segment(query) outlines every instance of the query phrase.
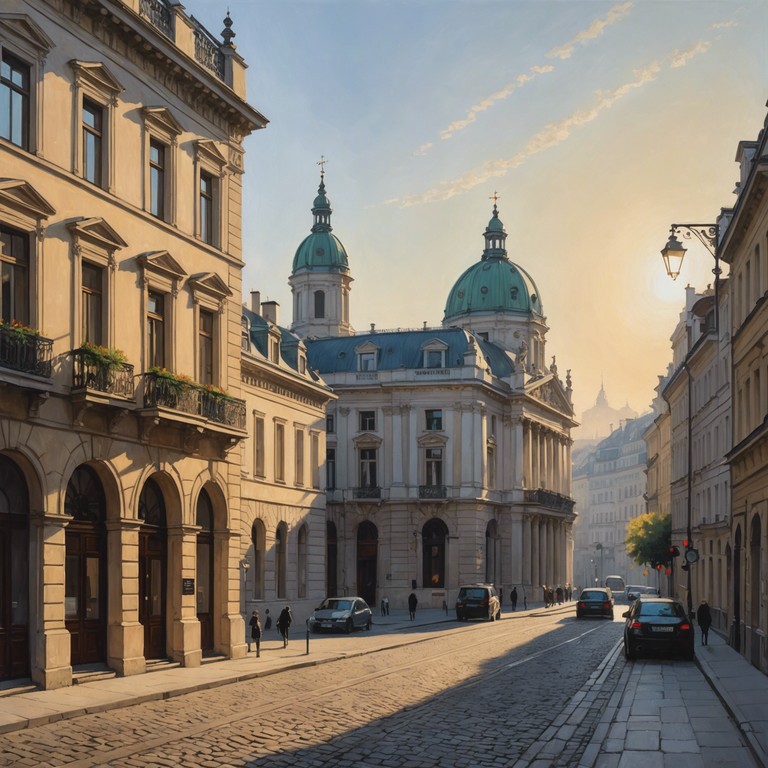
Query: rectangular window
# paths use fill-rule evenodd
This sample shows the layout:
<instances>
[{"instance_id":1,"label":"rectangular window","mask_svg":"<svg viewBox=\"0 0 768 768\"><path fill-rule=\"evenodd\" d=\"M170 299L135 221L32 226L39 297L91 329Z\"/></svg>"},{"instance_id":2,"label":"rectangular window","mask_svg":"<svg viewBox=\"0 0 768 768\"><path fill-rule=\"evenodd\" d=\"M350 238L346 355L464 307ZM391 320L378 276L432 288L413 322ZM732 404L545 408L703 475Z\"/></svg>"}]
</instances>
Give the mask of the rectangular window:
<instances>
[{"instance_id":1,"label":"rectangular window","mask_svg":"<svg viewBox=\"0 0 768 768\"><path fill-rule=\"evenodd\" d=\"M275 480L278 482L285 482L285 457L284 453L285 441L285 429L283 424L277 423L275 426Z\"/></svg>"},{"instance_id":2,"label":"rectangular window","mask_svg":"<svg viewBox=\"0 0 768 768\"><path fill-rule=\"evenodd\" d=\"M214 178L211 174L201 171L200 178L199 214L200 218L200 238L206 243L213 244L214 240Z\"/></svg>"},{"instance_id":3,"label":"rectangular window","mask_svg":"<svg viewBox=\"0 0 768 768\"><path fill-rule=\"evenodd\" d=\"M433 409L429 410L426 410L426 429L433 431L441 431L443 428L443 415L441 409Z\"/></svg>"},{"instance_id":4,"label":"rectangular window","mask_svg":"<svg viewBox=\"0 0 768 768\"><path fill-rule=\"evenodd\" d=\"M99 345L103 344L102 303L103 269L90 263L82 262L82 341Z\"/></svg>"},{"instance_id":5,"label":"rectangular window","mask_svg":"<svg viewBox=\"0 0 768 768\"><path fill-rule=\"evenodd\" d=\"M375 431L376 427L375 411L360 411L360 431Z\"/></svg>"},{"instance_id":6,"label":"rectangular window","mask_svg":"<svg viewBox=\"0 0 768 768\"><path fill-rule=\"evenodd\" d=\"M29 239L26 234L4 227L0 225L0 317L3 321L8 322L15 320L24 324L29 323Z\"/></svg>"},{"instance_id":7,"label":"rectangular window","mask_svg":"<svg viewBox=\"0 0 768 768\"><path fill-rule=\"evenodd\" d=\"M359 371L377 371L377 354L374 352L359 353Z\"/></svg>"},{"instance_id":8,"label":"rectangular window","mask_svg":"<svg viewBox=\"0 0 768 768\"><path fill-rule=\"evenodd\" d=\"M443 482L443 452L442 448L432 448L426 450L426 486L442 486Z\"/></svg>"},{"instance_id":9,"label":"rectangular window","mask_svg":"<svg viewBox=\"0 0 768 768\"><path fill-rule=\"evenodd\" d=\"M279 344L278 340L274 338L269 338L269 358L271 362L275 363L279 363Z\"/></svg>"},{"instance_id":10,"label":"rectangular window","mask_svg":"<svg viewBox=\"0 0 768 768\"><path fill-rule=\"evenodd\" d=\"M304 482L304 431L298 428L295 433L295 484L303 486Z\"/></svg>"},{"instance_id":11,"label":"rectangular window","mask_svg":"<svg viewBox=\"0 0 768 768\"><path fill-rule=\"evenodd\" d=\"M364 488L373 488L378 486L377 479L377 452L375 448L360 449L360 486Z\"/></svg>"},{"instance_id":12,"label":"rectangular window","mask_svg":"<svg viewBox=\"0 0 768 768\"><path fill-rule=\"evenodd\" d=\"M443 368L444 352L441 350L427 350L425 357L425 367L430 368Z\"/></svg>"},{"instance_id":13,"label":"rectangular window","mask_svg":"<svg viewBox=\"0 0 768 768\"><path fill-rule=\"evenodd\" d=\"M334 414L327 414L326 419L326 432L331 434L335 433L335 418Z\"/></svg>"},{"instance_id":14,"label":"rectangular window","mask_svg":"<svg viewBox=\"0 0 768 768\"><path fill-rule=\"evenodd\" d=\"M199 338L199 365L198 380L201 384L208 385L214 383L214 317L212 312L200 309L200 315Z\"/></svg>"},{"instance_id":15,"label":"rectangular window","mask_svg":"<svg viewBox=\"0 0 768 768\"><path fill-rule=\"evenodd\" d=\"M149 171L150 203L149 210L152 215L165 220L165 195L166 183L165 179L167 148L164 144L154 139L150 139L149 156Z\"/></svg>"},{"instance_id":16,"label":"rectangular window","mask_svg":"<svg viewBox=\"0 0 768 768\"><path fill-rule=\"evenodd\" d=\"M254 474L258 477L265 477L265 423L263 418L259 416L255 416L254 421Z\"/></svg>"},{"instance_id":17,"label":"rectangular window","mask_svg":"<svg viewBox=\"0 0 768 768\"><path fill-rule=\"evenodd\" d=\"M328 448L326 451L326 486L327 490L335 490L336 486L336 452L335 448Z\"/></svg>"},{"instance_id":18,"label":"rectangular window","mask_svg":"<svg viewBox=\"0 0 768 768\"><path fill-rule=\"evenodd\" d=\"M30 68L22 62L4 51L0 63L0 137L26 150L29 148L29 136Z\"/></svg>"},{"instance_id":19,"label":"rectangular window","mask_svg":"<svg viewBox=\"0 0 768 768\"><path fill-rule=\"evenodd\" d=\"M83 167L83 177L92 183L101 186L102 182L103 140L103 108L98 104L87 99L83 99L82 115Z\"/></svg>"},{"instance_id":20,"label":"rectangular window","mask_svg":"<svg viewBox=\"0 0 768 768\"><path fill-rule=\"evenodd\" d=\"M311 436L311 458L312 487L315 489L320 489L320 477L319 454L319 435L314 432Z\"/></svg>"},{"instance_id":21,"label":"rectangular window","mask_svg":"<svg viewBox=\"0 0 768 768\"><path fill-rule=\"evenodd\" d=\"M151 291L148 295L147 322L147 336L148 366L165 367L165 326L164 295Z\"/></svg>"}]
</instances>

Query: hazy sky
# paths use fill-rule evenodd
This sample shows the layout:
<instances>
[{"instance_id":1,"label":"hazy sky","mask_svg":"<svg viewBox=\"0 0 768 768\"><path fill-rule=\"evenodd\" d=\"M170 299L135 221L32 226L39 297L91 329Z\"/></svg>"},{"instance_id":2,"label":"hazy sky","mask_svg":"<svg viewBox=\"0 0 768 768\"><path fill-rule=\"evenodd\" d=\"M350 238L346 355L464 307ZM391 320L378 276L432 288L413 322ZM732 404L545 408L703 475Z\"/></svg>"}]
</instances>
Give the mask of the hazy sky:
<instances>
[{"instance_id":1,"label":"hazy sky","mask_svg":"<svg viewBox=\"0 0 768 768\"><path fill-rule=\"evenodd\" d=\"M611 405L646 409L671 356L669 338L683 304L686 282L703 289L711 280L712 258L702 246L692 243L680 278L675 283L665 275L659 253L672 222L711 222L722 208L734 205L737 142L755 139L763 123L768 86L768 1L637 0L630 2L555 0L228 0L239 53L248 61L248 99L271 123L246 141L244 289L280 302L282 324L290 325L291 295L287 282L294 252L312 225L311 206L319 180L318 160L325 155L327 192L333 206L332 227L348 251L352 273L351 320L357 330L440 325L448 292L460 274L479 259L495 190L511 259L535 277L548 323L547 356L556 355L561 375L572 369L576 414L593 405L602 379ZM219 35L225 5L220 0L186 0L186 9Z\"/></svg>"}]
</instances>

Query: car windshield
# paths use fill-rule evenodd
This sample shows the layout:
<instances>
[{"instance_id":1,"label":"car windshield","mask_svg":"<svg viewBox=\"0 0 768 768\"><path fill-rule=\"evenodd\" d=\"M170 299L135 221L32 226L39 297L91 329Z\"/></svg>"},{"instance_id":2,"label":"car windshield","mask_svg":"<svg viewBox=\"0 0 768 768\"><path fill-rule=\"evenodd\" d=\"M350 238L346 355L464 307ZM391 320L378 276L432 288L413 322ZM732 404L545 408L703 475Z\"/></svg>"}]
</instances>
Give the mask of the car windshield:
<instances>
[{"instance_id":1,"label":"car windshield","mask_svg":"<svg viewBox=\"0 0 768 768\"><path fill-rule=\"evenodd\" d=\"M681 606L674 603L664 603L642 602L639 613L643 616L674 617L679 617L684 616L684 612Z\"/></svg>"},{"instance_id":2,"label":"car windshield","mask_svg":"<svg viewBox=\"0 0 768 768\"><path fill-rule=\"evenodd\" d=\"M486 590L482 588L473 588L471 589L465 589L461 590L462 595L464 598L483 599L486 595Z\"/></svg>"},{"instance_id":3,"label":"car windshield","mask_svg":"<svg viewBox=\"0 0 768 768\"><path fill-rule=\"evenodd\" d=\"M601 591L593 590L582 592L580 599L583 601L603 601L608 599L607 593Z\"/></svg>"},{"instance_id":4,"label":"car windshield","mask_svg":"<svg viewBox=\"0 0 768 768\"><path fill-rule=\"evenodd\" d=\"M326 599L321 606L321 609L338 610L350 610L352 606L352 600L336 599Z\"/></svg>"}]
</instances>

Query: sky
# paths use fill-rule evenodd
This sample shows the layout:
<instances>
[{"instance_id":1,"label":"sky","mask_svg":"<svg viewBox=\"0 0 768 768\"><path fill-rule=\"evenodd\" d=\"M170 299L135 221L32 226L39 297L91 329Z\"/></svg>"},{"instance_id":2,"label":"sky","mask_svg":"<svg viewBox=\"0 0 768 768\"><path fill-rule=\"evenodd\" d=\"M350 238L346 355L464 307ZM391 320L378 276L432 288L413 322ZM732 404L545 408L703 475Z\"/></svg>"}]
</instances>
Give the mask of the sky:
<instances>
[{"instance_id":1,"label":"sky","mask_svg":"<svg viewBox=\"0 0 768 768\"><path fill-rule=\"evenodd\" d=\"M686 283L702 289L712 282L713 257L693 240L678 280L667 278L660 255L672 223L709 223L735 202L738 141L756 139L765 119L768 94L768 0L644 0L609 2L594 0L228 0L237 48L247 63L247 100L271 121L247 139L244 197L244 294L252 290L280 303L281 324L290 325L292 306L288 279L295 250L310 230L322 156L326 159L325 184L333 207L332 227L348 252L353 283L350 301L351 324L359 331L440 325L447 296L460 273L480 259L495 194L506 231L508 256L532 275L537 284L548 324L547 357L556 356L559 372L572 371L576 417L593 405L602 384L611 405L646 412L671 358L670 337L683 307ZM220 0L186 0L186 9L218 36L226 7Z\"/></svg>"}]
</instances>

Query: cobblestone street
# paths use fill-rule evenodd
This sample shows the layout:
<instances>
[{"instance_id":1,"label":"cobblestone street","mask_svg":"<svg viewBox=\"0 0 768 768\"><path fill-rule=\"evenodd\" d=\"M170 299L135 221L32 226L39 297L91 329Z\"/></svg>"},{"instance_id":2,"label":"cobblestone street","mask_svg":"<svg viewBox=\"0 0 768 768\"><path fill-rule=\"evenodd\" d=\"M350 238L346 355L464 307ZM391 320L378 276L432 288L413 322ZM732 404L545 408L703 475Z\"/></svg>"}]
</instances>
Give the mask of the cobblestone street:
<instances>
[{"instance_id":1,"label":"cobblestone street","mask_svg":"<svg viewBox=\"0 0 768 768\"><path fill-rule=\"evenodd\" d=\"M11 734L0 739L0 765L137 766L311 766L504 766L512 764L545 730L617 641L620 624L566 621L555 616L525 621L509 618L493 625L473 624L443 631L426 641L342 661L111 712L86 716ZM590 721L585 721L568 744L570 760L577 756L591 737ZM605 685L604 699L618 678L618 674Z\"/></svg>"}]
</instances>

